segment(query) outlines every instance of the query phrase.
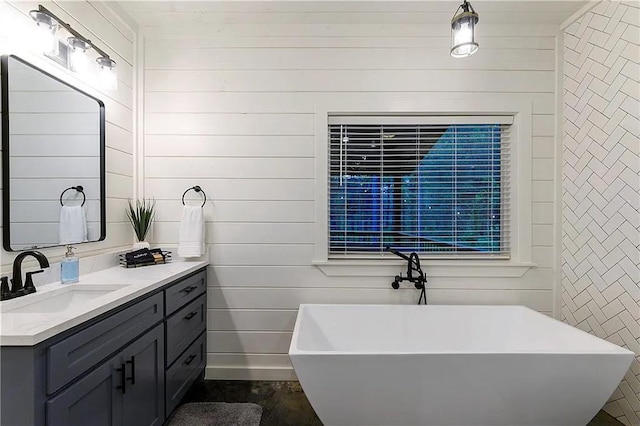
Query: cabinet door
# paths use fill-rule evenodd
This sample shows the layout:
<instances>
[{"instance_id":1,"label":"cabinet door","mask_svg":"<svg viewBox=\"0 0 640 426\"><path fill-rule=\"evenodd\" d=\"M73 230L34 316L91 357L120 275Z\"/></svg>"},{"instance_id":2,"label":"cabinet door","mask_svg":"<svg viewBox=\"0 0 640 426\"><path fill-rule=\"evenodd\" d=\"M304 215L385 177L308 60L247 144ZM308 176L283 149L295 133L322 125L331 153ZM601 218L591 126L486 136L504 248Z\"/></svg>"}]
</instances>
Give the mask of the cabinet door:
<instances>
[{"instance_id":1,"label":"cabinet door","mask_svg":"<svg viewBox=\"0 0 640 426\"><path fill-rule=\"evenodd\" d=\"M119 356L115 356L66 390L46 402L46 416L47 426L84 426L90 424L94 426L122 426L122 398L120 389L122 377L122 373L116 370L120 367Z\"/></svg>"},{"instance_id":2,"label":"cabinet door","mask_svg":"<svg viewBox=\"0 0 640 426\"><path fill-rule=\"evenodd\" d=\"M163 319L164 315L163 300L162 295L158 293L110 316L50 346L47 350L47 394L53 394L66 385L89 370L155 324Z\"/></svg>"},{"instance_id":3,"label":"cabinet door","mask_svg":"<svg viewBox=\"0 0 640 426\"><path fill-rule=\"evenodd\" d=\"M123 396L123 426L161 426L164 422L164 334L162 324L160 324L123 349L121 358L126 370L126 390Z\"/></svg>"}]
</instances>

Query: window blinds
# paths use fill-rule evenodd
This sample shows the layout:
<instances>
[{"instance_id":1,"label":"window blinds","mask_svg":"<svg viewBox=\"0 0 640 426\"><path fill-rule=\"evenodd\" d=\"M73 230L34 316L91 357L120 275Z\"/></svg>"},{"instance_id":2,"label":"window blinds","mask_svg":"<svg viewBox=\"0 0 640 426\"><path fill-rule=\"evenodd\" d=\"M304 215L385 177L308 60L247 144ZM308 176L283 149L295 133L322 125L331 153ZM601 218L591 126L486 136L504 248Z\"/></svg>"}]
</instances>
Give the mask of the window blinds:
<instances>
[{"instance_id":1,"label":"window blinds","mask_svg":"<svg viewBox=\"0 0 640 426\"><path fill-rule=\"evenodd\" d=\"M512 116L330 116L329 121L328 202L329 256L333 258L380 253L390 246L400 250L421 252L426 255L457 257L508 257L510 250L510 126L513 120Z\"/></svg>"}]
</instances>

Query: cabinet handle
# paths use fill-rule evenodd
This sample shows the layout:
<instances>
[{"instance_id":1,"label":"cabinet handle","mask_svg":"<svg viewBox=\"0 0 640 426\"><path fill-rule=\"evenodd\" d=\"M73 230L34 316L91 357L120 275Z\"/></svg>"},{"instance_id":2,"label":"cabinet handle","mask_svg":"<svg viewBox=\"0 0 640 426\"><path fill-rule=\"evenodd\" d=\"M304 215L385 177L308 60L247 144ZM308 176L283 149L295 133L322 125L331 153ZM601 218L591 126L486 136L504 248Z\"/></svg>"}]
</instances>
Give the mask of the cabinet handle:
<instances>
[{"instance_id":1,"label":"cabinet handle","mask_svg":"<svg viewBox=\"0 0 640 426\"><path fill-rule=\"evenodd\" d=\"M127 378L131 383L133 385L135 385L135 356L131 356L131 359L128 361L126 361L126 364L130 364L131 366L131 377Z\"/></svg>"},{"instance_id":2,"label":"cabinet handle","mask_svg":"<svg viewBox=\"0 0 640 426\"><path fill-rule=\"evenodd\" d=\"M197 355L195 354L193 354L187 358L184 362L184 365L190 365L192 361L196 358Z\"/></svg>"},{"instance_id":3,"label":"cabinet handle","mask_svg":"<svg viewBox=\"0 0 640 426\"><path fill-rule=\"evenodd\" d=\"M121 368L116 369L117 372L120 372L121 385L116 386L116 389L120 389L123 395L125 394L126 390L126 380L125 363L121 364Z\"/></svg>"},{"instance_id":4,"label":"cabinet handle","mask_svg":"<svg viewBox=\"0 0 640 426\"><path fill-rule=\"evenodd\" d=\"M197 315L198 311L194 311L190 313L184 317L185 320L189 320L195 316Z\"/></svg>"},{"instance_id":5,"label":"cabinet handle","mask_svg":"<svg viewBox=\"0 0 640 426\"><path fill-rule=\"evenodd\" d=\"M190 286L180 291L187 293L185 294L188 294L198 288L196 287L198 286Z\"/></svg>"}]
</instances>

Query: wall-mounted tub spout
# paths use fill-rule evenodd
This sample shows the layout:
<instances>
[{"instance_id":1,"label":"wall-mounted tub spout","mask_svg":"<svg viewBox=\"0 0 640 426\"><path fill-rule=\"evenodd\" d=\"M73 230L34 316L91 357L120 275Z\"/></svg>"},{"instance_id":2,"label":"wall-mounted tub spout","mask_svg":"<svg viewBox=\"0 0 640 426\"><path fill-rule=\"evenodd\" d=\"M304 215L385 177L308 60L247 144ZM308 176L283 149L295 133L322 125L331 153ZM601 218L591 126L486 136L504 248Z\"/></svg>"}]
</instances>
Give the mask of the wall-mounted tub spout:
<instances>
[{"instance_id":1,"label":"wall-mounted tub spout","mask_svg":"<svg viewBox=\"0 0 640 426\"><path fill-rule=\"evenodd\" d=\"M417 304L421 304L423 300L425 305L427 304L426 295L426 287L427 279L421 268L418 254L414 252L410 253L408 256L401 252L390 247L385 249L407 261L407 273L406 277L402 277L402 274L396 275L391 285L393 289L398 289L401 281L409 281L413 283L417 289L421 290L420 296Z\"/></svg>"}]
</instances>

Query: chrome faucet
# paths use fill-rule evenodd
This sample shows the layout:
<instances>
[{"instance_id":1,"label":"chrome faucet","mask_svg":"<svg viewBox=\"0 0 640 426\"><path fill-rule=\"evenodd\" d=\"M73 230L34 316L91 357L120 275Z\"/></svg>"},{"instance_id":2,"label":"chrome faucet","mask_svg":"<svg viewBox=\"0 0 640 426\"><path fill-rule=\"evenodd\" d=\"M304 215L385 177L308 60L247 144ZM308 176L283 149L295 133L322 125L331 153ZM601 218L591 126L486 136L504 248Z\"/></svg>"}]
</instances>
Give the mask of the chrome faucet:
<instances>
[{"instance_id":1,"label":"chrome faucet","mask_svg":"<svg viewBox=\"0 0 640 426\"><path fill-rule=\"evenodd\" d=\"M24 286L23 287L22 274L22 263L25 258L29 256L33 257L38 261L41 268L47 268L50 266L48 260L45 255L37 251L26 251L19 254L15 259L13 263L13 277L11 281L12 284L11 289L8 293L2 291L2 300L13 298L36 292L36 289L33 283L32 276L34 274L44 272L42 269L37 271L27 272Z\"/></svg>"}]
</instances>

